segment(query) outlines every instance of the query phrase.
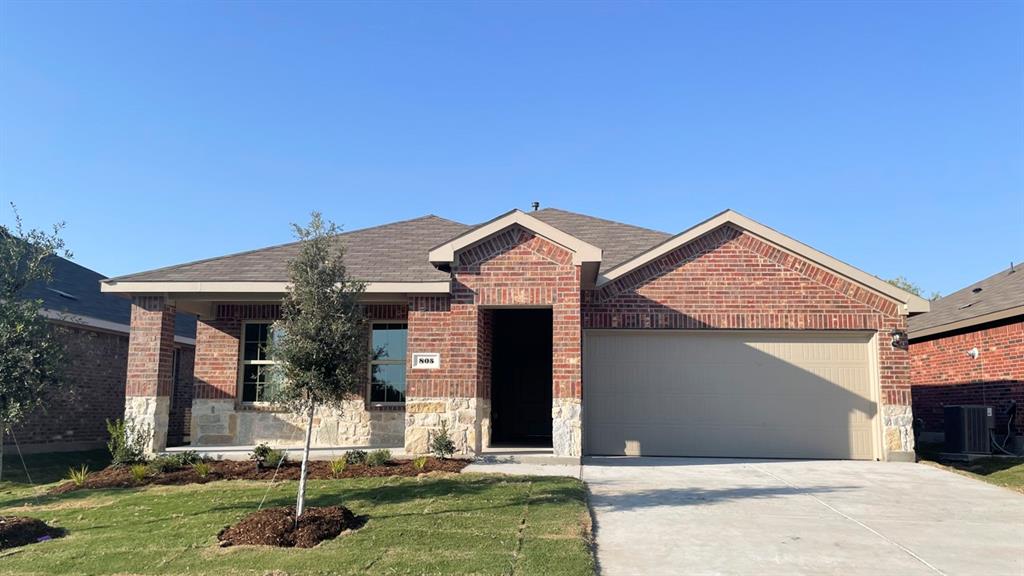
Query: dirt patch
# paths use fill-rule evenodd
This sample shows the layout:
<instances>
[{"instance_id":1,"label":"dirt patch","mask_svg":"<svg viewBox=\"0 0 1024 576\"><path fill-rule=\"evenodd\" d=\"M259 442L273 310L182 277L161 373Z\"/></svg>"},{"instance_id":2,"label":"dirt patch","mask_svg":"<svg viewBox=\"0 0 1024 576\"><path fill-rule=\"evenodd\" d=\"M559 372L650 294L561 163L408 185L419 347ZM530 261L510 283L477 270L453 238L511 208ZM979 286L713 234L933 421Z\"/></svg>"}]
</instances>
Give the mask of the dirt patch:
<instances>
[{"instance_id":1,"label":"dirt patch","mask_svg":"<svg viewBox=\"0 0 1024 576\"><path fill-rule=\"evenodd\" d=\"M366 518L356 516L347 508L343 506L307 508L295 526L295 507L272 508L250 514L234 525L224 528L217 536L221 546L246 545L262 545L266 546L311 548L323 541L333 539L345 532L357 529L365 523Z\"/></svg>"},{"instance_id":2,"label":"dirt patch","mask_svg":"<svg viewBox=\"0 0 1024 576\"><path fill-rule=\"evenodd\" d=\"M0 516L0 550L26 545L60 537L65 534L63 529L48 526L45 522L34 518L18 516Z\"/></svg>"},{"instance_id":3,"label":"dirt patch","mask_svg":"<svg viewBox=\"0 0 1024 576\"><path fill-rule=\"evenodd\" d=\"M48 494L57 495L80 489L123 488L151 485L179 485L205 483L220 480L270 480L275 477L275 469L257 468L252 461L209 461L209 474L201 478L191 467L149 475L140 481L135 480L128 467L111 467L92 473L81 486L68 481L51 489ZM328 461L309 461L308 478L317 480L370 477L404 476L413 477L426 473L457 473L470 463L465 460L428 458L424 467L419 469L410 461L390 461L381 466L349 465L341 474L333 475ZM301 470L300 462L287 462L277 471L276 480L298 480Z\"/></svg>"}]
</instances>

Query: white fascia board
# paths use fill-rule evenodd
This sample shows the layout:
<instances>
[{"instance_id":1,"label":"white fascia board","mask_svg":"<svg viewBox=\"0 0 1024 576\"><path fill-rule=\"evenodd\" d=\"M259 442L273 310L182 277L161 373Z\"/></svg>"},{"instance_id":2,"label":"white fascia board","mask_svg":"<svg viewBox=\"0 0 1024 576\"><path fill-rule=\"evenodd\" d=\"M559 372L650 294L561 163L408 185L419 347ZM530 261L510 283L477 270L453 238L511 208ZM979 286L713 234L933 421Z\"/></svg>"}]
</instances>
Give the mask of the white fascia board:
<instances>
[{"instance_id":1,"label":"white fascia board","mask_svg":"<svg viewBox=\"0 0 1024 576\"><path fill-rule=\"evenodd\" d=\"M40 309L40 314L46 318L55 322L86 327L109 332L121 333L126 335L130 333L130 326L126 324L85 316L67 313L51 309ZM182 336L175 335L175 342L181 344L195 346L195 339Z\"/></svg>"},{"instance_id":2,"label":"white fascia board","mask_svg":"<svg viewBox=\"0 0 1024 576\"><path fill-rule=\"evenodd\" d=\"M598 288L613 281L618 278L726 224L731 224L797 256L801 257L897 302L904 305L903 314L911 314L927 312L930 308L929 302L925 299L898 288L874 276L864 272L736 212L732 210L727 210L669 239L648 251L637 256L604 273L597 281Z\"/></svg>"},{"instance_id":3,"label":"white fascia board","mask_svg":"<svg viewBox=\"0 0 1024 576\"><path fill-rule=\"evenodd\" d=\"M587 262L602 262L602 250L517 209L509 212L491 221L430 250L428 256L429 262L438 264L454 262L456 254L513 225L518 225L570 250L573 254L573 263L578 265Z\"/></svg>"},{"instance_id":4,"label":"white fascia board","mask_svg":"<svg viewBox=\"0 0 1024 576\"><path fill-rule=\"evenodd\" d=\"M287 292L288 282L139 282L107 280L101 282L101 292L147 294L200 294L207 293L228 294L232 293L245 294L283 294ZM365 283L365 293L403 293L426 294L444 294L450 292L450 281L435 281L433 282L375 282Z\"/></svg>"}]
</instances>

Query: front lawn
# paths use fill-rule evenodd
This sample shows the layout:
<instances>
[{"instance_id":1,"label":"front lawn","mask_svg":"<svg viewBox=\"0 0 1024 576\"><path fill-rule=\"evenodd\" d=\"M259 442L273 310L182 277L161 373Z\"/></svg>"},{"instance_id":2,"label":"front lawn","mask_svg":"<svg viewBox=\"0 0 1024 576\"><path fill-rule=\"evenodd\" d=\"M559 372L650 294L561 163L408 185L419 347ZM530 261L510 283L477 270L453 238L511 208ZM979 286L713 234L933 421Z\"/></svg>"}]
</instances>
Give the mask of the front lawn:
<instances>
[{"instance_id":1,"label":"front lawn","mask_svg":"<svg viewBox=\"0 0 1024 576\"><path fill-rule=\"evenodd\" d=\"M7 484L0 492L0 508L5 514L35 516L69 531L63 538L0 552L0 565L4 574L266 574L367 574L593 574L593 565L587 539L589 521L583 485L577 479L451 474L417 478L390 477L311 481L309 505L345 504L356 513L370 516L362 529L307 550L254 547L218 548L215 534L223 527L256 510L269 486L265 507L293 504L296 482L221 481L198 485L74 491L60 496L37 496L40 490Z\"/></svg>"},{"instance_id":2,"label":"front lawn","mask_svg":"<svg viewBox=\"0 0 1024 576\"><path fill-rule=\"evenodd\" d=\"M968 462L946 460L941 457L943 448L941 444L931 444L919 443L917 450L918 456L920 461L956 472L993 484L1009 488L1024 494L1024 458L1002 457L981 458Z\"/></svg>"},{"instance_id":3,"label":"front lawn","mask_svg":"<svg viewBox=\"0 0 1024 576\"><path fill-rule=\"evenodd\" d=\"M989 483L1010 488L1024 494L1024 458L984 458L968 462L959 462L945 461L940 463L936 462L931 463Z\"/></svg>"}]
</instances>

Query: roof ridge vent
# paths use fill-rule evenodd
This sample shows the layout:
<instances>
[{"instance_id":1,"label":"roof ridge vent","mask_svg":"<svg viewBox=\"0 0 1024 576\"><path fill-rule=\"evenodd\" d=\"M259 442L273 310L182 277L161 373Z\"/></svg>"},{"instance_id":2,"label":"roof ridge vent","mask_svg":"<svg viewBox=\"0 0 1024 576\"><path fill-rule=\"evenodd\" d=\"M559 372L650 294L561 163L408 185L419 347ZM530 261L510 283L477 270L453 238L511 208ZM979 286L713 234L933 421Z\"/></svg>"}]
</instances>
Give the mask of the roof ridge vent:
<instances>
[{"instance_id":1,"label":"roof ridge vent","mask_svg":"<svg viewBox=\"0 0 1024 576\"><path fill-rule=\"evenodd\" d=\"M981 287L976 287L972 289L972 293L977 294L981 292L982 292L983 288Z\"/></svg>"}]
</instances>

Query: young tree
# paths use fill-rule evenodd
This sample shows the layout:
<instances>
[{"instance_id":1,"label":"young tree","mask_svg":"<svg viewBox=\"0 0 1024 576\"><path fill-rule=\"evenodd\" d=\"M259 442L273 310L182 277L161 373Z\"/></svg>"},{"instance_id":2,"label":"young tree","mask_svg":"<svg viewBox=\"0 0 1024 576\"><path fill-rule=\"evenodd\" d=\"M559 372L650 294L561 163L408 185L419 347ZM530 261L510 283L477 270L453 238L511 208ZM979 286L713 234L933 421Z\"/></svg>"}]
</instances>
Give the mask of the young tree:
<instances>
[{"instance_id":1,"label":"young tree","mask_svg":"<svg viewBox=\"0 0 1024 576\"><path fill-rule=\"evenodd\" d=\"M303 514L309 453L314 415L317 407L330 406L340 408L343 398L361 389L368 354L365 316L358 300L364 289L364 283L349 278L344 262L344 250L335 237L339 231L333 222L324 222L319 213L313 212L308 227L293 224L294 231L300 242L299 254L289 263L290 286L282 304L281 317L274 325L270 356L279 362L271 378L280 384L275 401L307 417L305 439L296 509L296 520Z\"/></svg>"},{"instance_id":2,"label":"young tree","mask_svg":"<svg viewBox=\"0 0 1024 576\"><path fill-rule=\"evenodd\" d=\"M26 297L25 290L31 286L48 283L52 278L51 258L56 255L72 256L64 248L64 242L59 236L63 223L54 226L52 232L25 229L16 210L14 228L0 225L0 480L2 476L3 439L7 432L45 401L50 391L61 384L64 350L58 329L41 315L42 301Z\"/></svg>"}]
</instances>

